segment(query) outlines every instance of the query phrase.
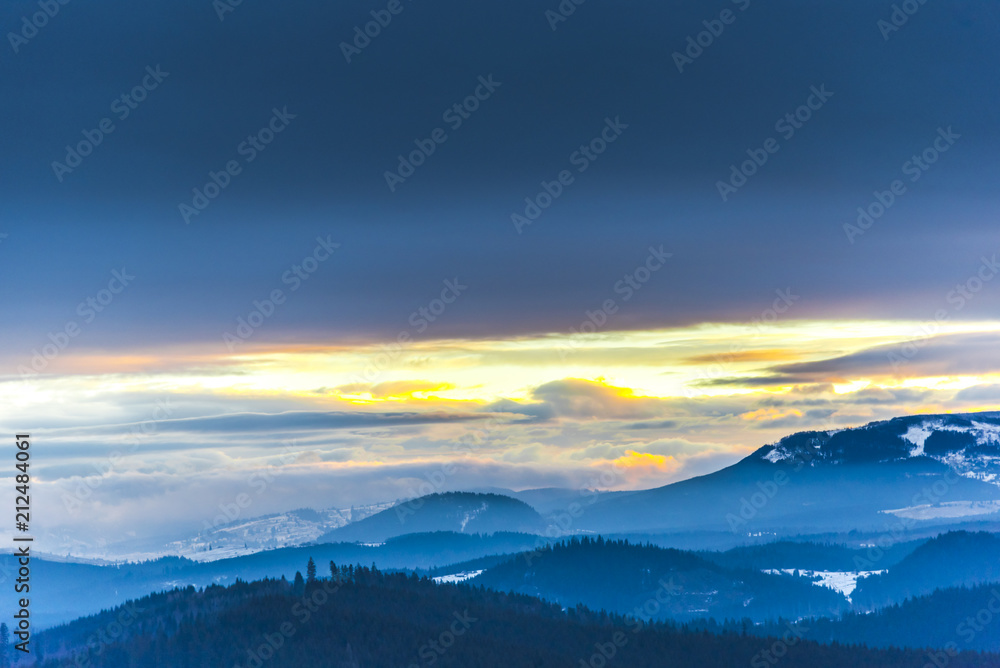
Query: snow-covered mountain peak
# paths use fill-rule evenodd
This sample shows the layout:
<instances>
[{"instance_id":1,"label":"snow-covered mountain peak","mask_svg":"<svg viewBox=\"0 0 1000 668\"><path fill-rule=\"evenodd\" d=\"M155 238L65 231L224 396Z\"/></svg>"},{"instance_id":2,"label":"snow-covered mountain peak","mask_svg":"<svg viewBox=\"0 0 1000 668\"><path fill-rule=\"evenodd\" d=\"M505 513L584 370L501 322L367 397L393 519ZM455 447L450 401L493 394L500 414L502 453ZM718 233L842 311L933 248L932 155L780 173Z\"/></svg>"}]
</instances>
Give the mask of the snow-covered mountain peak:
<instances>
[{"instance_id":1,"label":"snow-covered mountain peak","mask_svg":"<svg viewBox=\"0 0 1000 668\"><path fill-rule=\"evenodd\" d=\"M963 476L1000 486L1000 411L982 413L909 416L869 424L858 428L819 432L801 432L784 438L774 444L763 447L751 456L774 464L781 462L808 466L895 462L917 458L927 458L947 465Z\"/></svg>"}]
</instances>

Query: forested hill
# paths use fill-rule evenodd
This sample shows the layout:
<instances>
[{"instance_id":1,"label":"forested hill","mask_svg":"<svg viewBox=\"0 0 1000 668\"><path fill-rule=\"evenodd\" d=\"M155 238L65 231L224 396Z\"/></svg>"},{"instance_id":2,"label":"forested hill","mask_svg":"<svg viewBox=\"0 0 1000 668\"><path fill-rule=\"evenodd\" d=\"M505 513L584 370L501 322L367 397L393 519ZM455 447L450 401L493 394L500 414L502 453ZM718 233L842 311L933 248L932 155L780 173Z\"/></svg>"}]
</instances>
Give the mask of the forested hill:
<instances>
[{"instance_id":1,"label":"forested hill","mask_svg":"<svg viewBox=\"0 0 1000 668\"><path fill-rule=\"evenodd\" d=\"M577 608L566 611L529 596L494 592L463 585L438 585L429 580L401 574L383 574L365 567L331 568L332 577L311 582L275 580L175 591L146 597L128 605L38 634L34 648L43 668L85 665L97 668L197 668L223 666L378 668L433 665L444 668L532 668L541 666L617 665L635 668L675 666L747 666L764 661L762 653L780 645L783 665L816 668L922 668L927 659L922 652L817 645L809 641L787 642L734 634L718 636L672 629L662 625L643 626L634 621ZM952 659L949 668L983 668L997 665L997 658L964 653Z\"/></svg>"},{"instance_id":2,"label":"forested hill","mask_svg":"<svg viewBox=\"0 0 1000 668\"><path fill-rule=\"evenodd\" d=\"M960 531L946 533L926 542L884 573L860 580L856 591L855 601L863 606L874 608L901 602L911 597L926 595L940 589L955 587L971 587L986 583L1000 582L1000 535L983 532L972 533Z\"/></svg>"},{"instance_id":3,"label":"forested hill","mask_svg":"<svg viewBox=\"0 0 1000 668\"><path fill-rule=\"evenodd\" d=\"M1000 602L1000 585L989 584L969 589L964 587L944 589L872 612L849 612L838 618L806 618L793 623L781 620L748 626L744 620L730 620L722 624L711 620L699 620L687 624L687 628L721 633L746 631L763 637L780 635L788 631L791 625L806 639L824 643L854 644L875 647L927 648L928 656L942 656L959 649L993 653L997 656L991 666L1000 666L1000 636L994 627L998 619L996 611ZM929 665L938 668L933 661ZM940 668L946 667L938 661Z\"/></svg>"},{"instance_id":4,"label":"forested hill","mask_svg":"<svg viewBox=\"0 0 1000 668\"><path fill-rule=\"evenodd\" d=\"M490 534L501 532L541 533L546 527L545 522L536 510L524 502L502 495L459 492L437 493L400 503L390 508L322 535L316 541L320 543L339 542L384 542L394 537L420 532L439 532L444 531L468 534Z\"/></svg>"},{"instance_id":5,"label":"forested hill","mask_svg":"<svg viewBox=\"0 0 1000 668\"><path fill-rule=\"evenodd\" d=\"M515 556L475 577L470 584L537 596L570 607L580 603L592 608L631 614L637 618L659 620L690 620L700 618L749 618L758 623L772 619L837 615L850 607L844 595L828 588L818 587L806 579L783 574L770 574L743 568L727 569L690 552L598 538L582 537L547 546L530 553ZM654 604L645 605L655 593L659 594Z\"/></svg>"}]
</instances>

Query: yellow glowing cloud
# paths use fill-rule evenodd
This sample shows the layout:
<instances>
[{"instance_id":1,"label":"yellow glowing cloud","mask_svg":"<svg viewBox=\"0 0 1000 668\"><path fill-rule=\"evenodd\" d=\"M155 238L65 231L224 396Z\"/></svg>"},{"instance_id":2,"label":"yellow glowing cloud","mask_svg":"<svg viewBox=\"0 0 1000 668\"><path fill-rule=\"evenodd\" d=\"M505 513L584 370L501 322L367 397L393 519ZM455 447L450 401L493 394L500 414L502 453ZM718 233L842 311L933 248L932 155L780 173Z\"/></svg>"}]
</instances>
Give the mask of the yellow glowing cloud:
<instances>
[{"instance_id":1,"label":"yellow glowing cloud","mask_svg":"<svg viewBox=\"0 0 1000 668\"><path fill-rule=\"evenodd\" d=\"M787 321L758 328L735 324L710 324L659 330L604 332L586 335L550 334L504 339L415 341L389 353L379 343L352 341L286 344L255 340L233 355L219 342L151 350L93 351L70 349L51 362L45 373L67 374L58 378L39 375L25 381L0 383L0 402L21 410L44 411L69 390L84 391L112 415L118 394L191 397L202 405L204 395L237 405L263 398L287 402L282 409L339 410L346 406L375 411L382 405L424 411L440 406L480 407L505 399L528 405L545 403L561 416L600 419L650 418L665 415L669 401L744 402L759 396L799 396L818 387L807 374L784 385L754 384L754 379L775 377L774 365L819 362L911 340L921 323L901 321ZM985 368L977 375L932 378L929 371L903 378L881 377L847 366L833 389L843 398L855 392L890 388L953 391L998 381L997 370ZM1000 322L948 322L940 325L939 335L976 333L1000 336ZM795 414L776 410L758 412L745 405L729 414L742 414L745 422L769 422Z\"/></svg>"},{"instance_id":2,"label":"yellow glowing cloud","mask_svg":"<svg viewBox=\"0 0 1000 668\"><path fill-rule=\"evenodd\" d=\"M663 398L640 395L632 388L608 383L604 378L589 380L577 378L568 378L550 382L536 388L532 394L533 398L547 403L560 416L583 418L605 418L634 419L661 416L666 409Z\"/></svg>"},{"instance_id":3,"label":"yellow glowing cloud","mask_svg":"<svg viewBox=\"0 0 1000 668\"><path fill-rule=\"evenodd\" d=\"M403 380L379 383L371 386L360 383L348 384L335 389L334 393L344 398L366 396L373 400L421 400L432 399L431 393L453 390L455 387L452 383L417 380Z\"/></svg>"},{"instance_id":4,"label":"yellow glowing cloud","mask_svg":"<svg viewBox=\"0 0 1000 668\"><path fill-rule=\"evenodd\" d=\"M676 471L680 466L679 462L672 456L658 455L647 453L643 453L632 450L628 450L625 455L614 460L614 464L620 468L629 470L634 469L651 469L663 472L669 472Z\"/></svg>"}]
</instances>

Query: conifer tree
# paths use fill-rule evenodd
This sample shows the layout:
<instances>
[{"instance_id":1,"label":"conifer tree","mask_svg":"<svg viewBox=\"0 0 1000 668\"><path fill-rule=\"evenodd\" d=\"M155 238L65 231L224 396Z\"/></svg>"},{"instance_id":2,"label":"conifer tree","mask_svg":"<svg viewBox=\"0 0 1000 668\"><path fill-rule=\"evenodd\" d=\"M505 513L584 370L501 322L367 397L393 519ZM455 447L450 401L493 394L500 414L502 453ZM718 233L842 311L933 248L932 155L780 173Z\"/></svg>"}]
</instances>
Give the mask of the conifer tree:
<instances>
[{"instance_id":1,"label":"conifer tree","mask_svg":"<svg viewBox=\"0 0 1000 668\"><path fill-rule=\"evenodd\" d=\"M302 575L300 571L296 571L292 587L292 591L294 595L300 596L304 593L305 583Z\"/></svg>"},{"instance_id":2,"label":"conifer tree","mask_svg":"<svg viewBox=\"0 0 1000 668\"><path fill-rule=\"evenodd\" d=\"M7 668L10 664L10 635L8 627L5 623L0 623L0 668Z\"/></svg>"}]
</instances>

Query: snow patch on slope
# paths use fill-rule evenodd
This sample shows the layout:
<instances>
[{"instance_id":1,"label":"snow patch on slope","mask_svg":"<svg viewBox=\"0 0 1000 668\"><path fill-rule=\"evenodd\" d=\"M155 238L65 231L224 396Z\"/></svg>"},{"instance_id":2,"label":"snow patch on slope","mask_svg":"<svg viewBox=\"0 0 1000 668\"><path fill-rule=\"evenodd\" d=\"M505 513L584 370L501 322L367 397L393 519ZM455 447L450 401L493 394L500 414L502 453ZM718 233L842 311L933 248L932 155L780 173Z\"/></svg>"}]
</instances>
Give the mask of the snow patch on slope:
<instances>
[{"instance_id":1,"label":"snow patch on slope","mask_svg":"<svg viewBox=\"0 0 1000 668\"><path fill-rule=\"evenodd\" d=\"M772 463L776 463L785 459L791 456L787 451L776 446L770 451L770 452L763 456L764 459Z\"/></svg>"},{"instance_id":2,"label":"snow patch on slope","mask_svg":"<svg viewBox=\"0 0 1000 668\"><path fill-rule=\"evenodd\" d=\"M973 434L976 444L979 448L1000 446L1000 424L972 420L970 426L947 424L945 420L925 421L918 425L912 425L899 437L913 445L909 453L911 457L927 456L950 467L963 477L993 484L1000 486L1000 452L995 455L965 450L930 455L925 452L925 441L936 431ZM941 517L962 515L940 514ZM955 509L948 509L944 513L952 513ZM979 512L971 512L967 514L982 514ZM899 509L905 511L911 509ZM885 511L892 513L896 511Z\"/></svg>"},{"instance_id":3,"label":"snow patch on slope","mask_svg":"<svg viewBox=\"0 0 1000 668\"><path fill-rule=\"evenodd\" d=\"M474 510L466 512L466 513L461 521L460 530L463 534L468 523L487 509L487 503L484 502L480 507Z\"/></svg>"},{"instance_id":4,"label":"snow patch on slope","mask_svg":"<svg viewBox=\"0 0 1000 668\"><path fill-rule=\"evenodd\" d=\"M924 446L926 439L941 425L928 426L926 422L922 424L910 426L907 432L900 437L914 445L908 454L912 457L917 457L925 455Z\"/></svg>"},{"instance_id":5,"label":"snow patch on slope","mask_svg":"<svg viewBox=\"0 0 1000 668\"><path fill-rule=\"evenodd\" d=\"M842 572L832 571L820 571L798 570L799 575L812 580L814 585L829 588L842 594L850 602L851 595L856 588L858 579L885 572L885 571ZM797 569L766 569L762 572L772 574L794 574Z\"/></svg>"},{"instance_id":6,"label":"snow patch on slope","mask_svg":"<svg viewBox=\"0 0 1000 668\"><path fill-rule=\"evenodd\" d=\"M953 501L934 504L925 504L892 510L881 511L902 518L921 520L944 518L953 518L966 517L989 514L1000 511L1000 501Z\"/></svg>"},{"instance_id":7,"label":"snow patch on slope","mask_svg":"<svg viewBox=\"0 0 1000 668\"><path fill-rule=\"evenodd\" d=\"M1000 444L1000 425L972 421L971 423L975 429L980 433L977 436L977 445Z\"/></svg>"},{"instance_id":8,"label":"snow patch on slope","mask_svg":"<svg viewBox=\"0 0 1000 668\"><path fill-rule=\"evenodd\" d=\"M432 578L435 583L459 583L476 577L485 571L483 570L476 570L474 571L466 571Z\"/></svg>"}]
</instances>

